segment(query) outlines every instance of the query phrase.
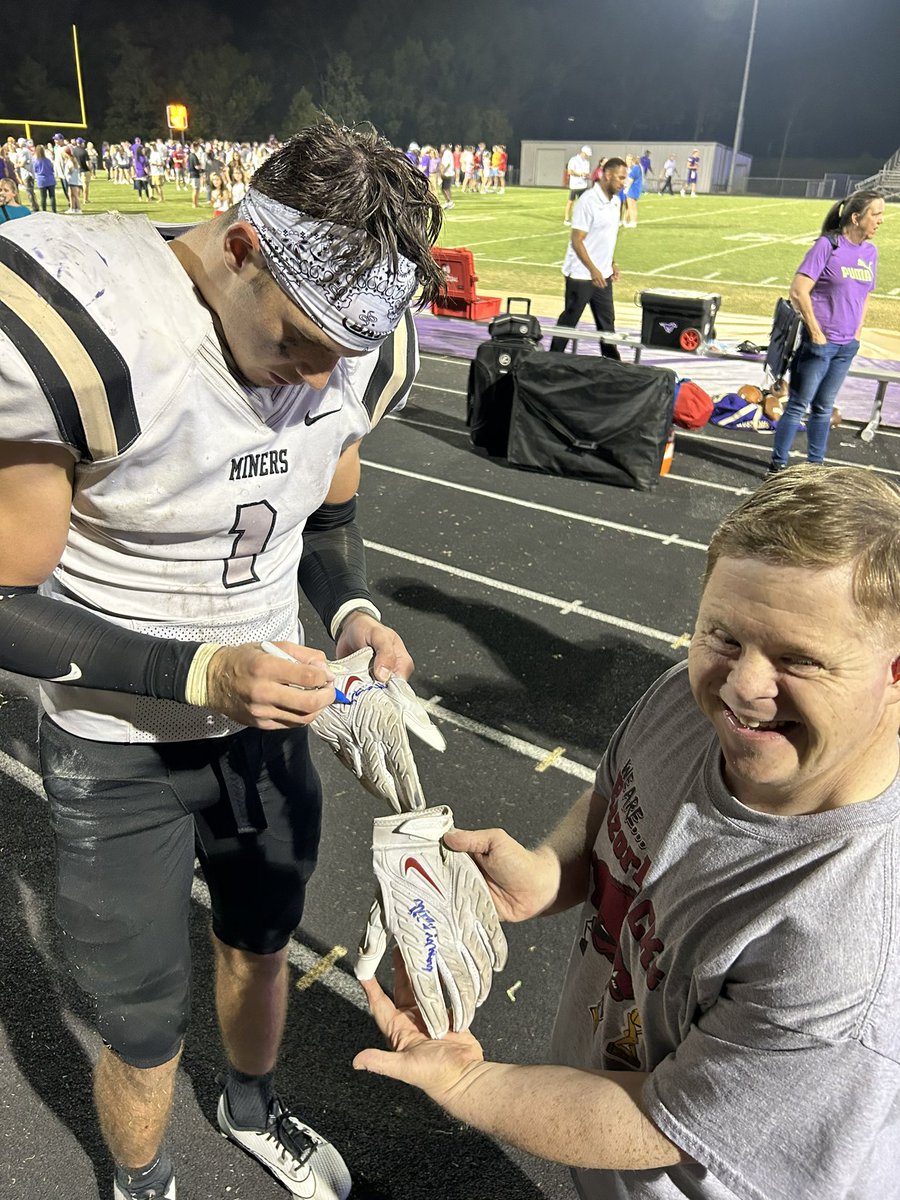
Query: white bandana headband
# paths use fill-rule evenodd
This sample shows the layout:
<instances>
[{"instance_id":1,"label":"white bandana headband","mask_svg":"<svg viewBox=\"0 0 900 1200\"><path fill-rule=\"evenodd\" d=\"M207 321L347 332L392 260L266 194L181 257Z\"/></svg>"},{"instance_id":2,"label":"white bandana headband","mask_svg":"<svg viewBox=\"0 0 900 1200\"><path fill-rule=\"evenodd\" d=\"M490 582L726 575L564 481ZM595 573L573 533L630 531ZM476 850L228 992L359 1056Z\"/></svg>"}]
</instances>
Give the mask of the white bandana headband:
<instances>
[{"instance_id":1,"label":"white bandana headband","mask_svg":"<svg viewBox=\"0 0 900 1200\"><path fill-rule=\"evenodd\" d=\"M395 270L386 258L353 280L352 263L337 264L331 248L343 233L350 242L354 232L309 216L250 188L239 204L238 215L256 230L265 262L279 286L324 332L340 345L357 350L370 350L386 339L402 319L417 286L415 265L401 254Z\"/></svg>"}]
</instances>

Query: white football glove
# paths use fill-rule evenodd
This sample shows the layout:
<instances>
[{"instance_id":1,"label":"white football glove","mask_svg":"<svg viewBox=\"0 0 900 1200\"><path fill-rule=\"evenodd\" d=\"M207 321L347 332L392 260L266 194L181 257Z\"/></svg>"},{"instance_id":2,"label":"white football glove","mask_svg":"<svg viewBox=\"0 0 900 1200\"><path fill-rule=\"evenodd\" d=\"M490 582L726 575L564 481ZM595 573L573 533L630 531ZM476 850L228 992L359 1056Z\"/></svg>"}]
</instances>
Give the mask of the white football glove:
<instances>
[{"instance_id":1,"label":"white football glove","mask_svg":"<svg viewBox=\"0 0 900 1200\"><path fill-rule=\"evenodd\" d=\"M396 813L425 808L425 801L407 731L411 731L433 748L442 751L447 747L443 736L432 722L426 709L405 680L393 674L387 683L377 682L369 672L374 653L371 648L363 648L350 655L327 664L335 679L335 686L350 703L336 703L321 711L311 723L311 728L329 744L341 762L351 770L370 793L387 802Z\"/></svg>"},{"instance_id":2,"label":"white football glove","mask_svg":"<svg viewBox=\"0 0 900 1200\"><path fill-rule=\"evenodd\" d=\"M507 944L486 882L469 854L448 849L440 838L454 826L452 810L444 805L405 814L375 818L373 833L373 864L379 891L372 906L355 970L358 979L372 979L392 935L397 941L421 1015L432 1038L441 1038L449 1031L448 1004L452 1012L453 1031L467 1030L477 1008L489 995L493 971L503 969L507 959Z\"/></svg>"}]
</instances>

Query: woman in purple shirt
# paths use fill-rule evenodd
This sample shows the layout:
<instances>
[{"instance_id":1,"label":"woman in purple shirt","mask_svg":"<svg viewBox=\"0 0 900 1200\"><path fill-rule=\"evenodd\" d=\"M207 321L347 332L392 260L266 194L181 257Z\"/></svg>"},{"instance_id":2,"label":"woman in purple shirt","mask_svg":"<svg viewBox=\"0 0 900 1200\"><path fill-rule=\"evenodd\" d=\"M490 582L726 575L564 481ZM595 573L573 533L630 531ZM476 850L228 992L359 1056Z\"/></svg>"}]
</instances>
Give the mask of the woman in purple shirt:
<instances>
[{"instance_id":1,"label":"woman in purple shirt","mask_svg":"<svg viewBox=\"0 0 900 1200\"><path fill-rule=\"evenodd\" d=\"M871 241L884 218L884 198L872 191L858 191L832 207L825 219L821 234L800 264L791 285L790 300L801 316L804 326L799 346L791 363L789 399L776 428L770 474L787 467L788 454L807 409L811 409L807 425L807 461L820 464L824 459L834 402L858 349L868 298L876 283L877 252Z\"/></svg>"}]
</instances>

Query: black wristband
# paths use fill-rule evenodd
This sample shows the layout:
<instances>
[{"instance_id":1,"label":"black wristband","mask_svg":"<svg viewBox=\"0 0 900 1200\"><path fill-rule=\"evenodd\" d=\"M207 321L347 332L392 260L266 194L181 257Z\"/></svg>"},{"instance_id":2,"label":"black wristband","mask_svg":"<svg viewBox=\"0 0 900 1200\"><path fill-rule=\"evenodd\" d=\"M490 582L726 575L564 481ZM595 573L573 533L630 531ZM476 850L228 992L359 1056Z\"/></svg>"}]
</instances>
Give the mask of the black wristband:
<instances>
[{"instance_id":1,"label":"black wristband","mask_svg":"<svg viewBox=\"0 0 900 1200\"><path fill-rule=\"evenodd\" d=\"M338 505L324 504L309 518L304 533L303 551L298 572L299 585L329 632L335 614L348 600L359 599L371 601L366 575L365 550L361 534L355 523L357 502L355 497Z\"/></svg>"},{"instance_id":2,"label":"black wristband","mask_svg":"<svg viewBox=\"0 0 900 1200\"><path fill-rule=\"evenodd\" d=\"M35 588L0 587L0 668L42 680L184 702L188 672L201 643L166 640L124 629L80 607L38 594Z\"/></svg>"}]
</instances>

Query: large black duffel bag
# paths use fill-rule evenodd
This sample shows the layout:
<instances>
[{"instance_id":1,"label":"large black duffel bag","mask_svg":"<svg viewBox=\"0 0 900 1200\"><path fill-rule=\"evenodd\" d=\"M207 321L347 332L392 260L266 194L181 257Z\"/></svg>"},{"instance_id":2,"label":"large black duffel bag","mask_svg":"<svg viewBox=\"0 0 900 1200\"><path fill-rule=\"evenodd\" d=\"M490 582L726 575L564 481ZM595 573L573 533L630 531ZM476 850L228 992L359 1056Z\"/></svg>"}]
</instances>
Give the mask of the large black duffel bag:
<instances>
[{"instance_id":1,"label":"large black duffel bag","mask_svg":"<svg viewBox=\"0 0 900 1200\"><path fill-rule=\"evenodd\" d=\"M580 356L562 352L533 352L522 356L516 364L508 453L509 463L551 474L588 479L604 483L647 490L657 485L667 439L671 428L676 379L674 372L659 368L623 363L602 357Z\"/></svg>"}]
</instances>

